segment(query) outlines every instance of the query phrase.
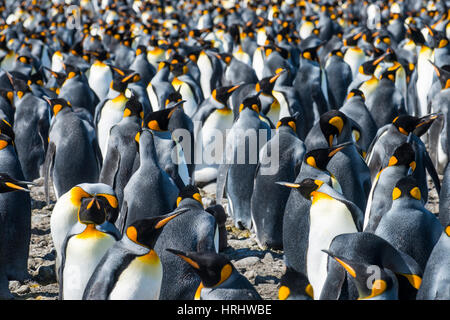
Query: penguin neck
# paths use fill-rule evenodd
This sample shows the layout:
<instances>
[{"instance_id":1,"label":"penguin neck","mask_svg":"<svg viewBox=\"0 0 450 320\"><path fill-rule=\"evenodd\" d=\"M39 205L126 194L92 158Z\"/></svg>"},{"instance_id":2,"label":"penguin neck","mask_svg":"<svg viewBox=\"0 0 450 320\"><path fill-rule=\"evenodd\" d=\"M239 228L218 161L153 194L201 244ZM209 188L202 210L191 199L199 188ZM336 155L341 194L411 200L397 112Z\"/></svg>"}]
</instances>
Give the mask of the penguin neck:
<instances>
[{"instance_id":1,"label":"penguin neck","mask_svg":"<svg viewBox=\"0 0 450 320\"><path fill-rule=\"evenodd\" d=\"M156 147L154 143L154 139L153 137L149 139L142 139L142 136L141 138L141 142L140 149L139 154L140 152L140 166L144 168L150 167L154 167L155 166L159 168L158 159L156 149Z\"/></svg>"}]
</instances>

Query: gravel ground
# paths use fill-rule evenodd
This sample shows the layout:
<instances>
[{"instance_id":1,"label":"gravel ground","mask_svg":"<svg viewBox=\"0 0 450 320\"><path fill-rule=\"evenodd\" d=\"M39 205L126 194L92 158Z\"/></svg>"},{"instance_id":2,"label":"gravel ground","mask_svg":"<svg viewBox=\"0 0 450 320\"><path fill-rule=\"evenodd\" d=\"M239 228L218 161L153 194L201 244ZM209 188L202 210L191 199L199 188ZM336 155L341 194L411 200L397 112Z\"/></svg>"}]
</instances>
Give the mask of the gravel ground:
<instances>
[{"instance_id":1,"label":"gravel ground","mask_svg":"<svg viewBox=\"0 0 450 320\"><path fill-rule=\"evenodd\" d=\"M23 300L54 300L58 298L58 287L54 270L55 262L55 252L50 232L50 220L51 212L54 206L55 197L51 189L51 204L46 204L42 178L35 181L36 185L31 188L32 204L32 231L28 266L30 278L22 283L15 281L10 281L10 289L16 299ZM223 253L232 261L234 265L255 287L263 299L272 300L277 299L277 295L280 278L284 272L283 251L261 250L258 246L253 235L249 232L236 229L230 218L227 222L228 240L228 247ZM215 203L214 184L201 190L205 207ZM429 201L426 207L434 213L438 213L439 199L434 187L430 193ZM226 210L226 199L223 204Z\"/></svg>"}]
</instances>

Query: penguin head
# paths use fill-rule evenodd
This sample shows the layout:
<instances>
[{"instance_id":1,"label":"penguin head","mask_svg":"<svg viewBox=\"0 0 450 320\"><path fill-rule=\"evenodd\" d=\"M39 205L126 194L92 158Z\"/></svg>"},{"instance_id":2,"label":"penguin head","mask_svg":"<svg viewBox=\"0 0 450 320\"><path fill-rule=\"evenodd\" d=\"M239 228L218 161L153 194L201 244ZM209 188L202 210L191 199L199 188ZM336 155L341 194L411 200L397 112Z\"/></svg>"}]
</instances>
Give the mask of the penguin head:
<instances>
[{"instance_id":1,"label":"penguin head","mask_svg":"<svg viewBox=\"0 0 450 320\"><path fill-rule=\"evenodd\" d=\"M87 225L90 224L99 225L103 224L106 220L106 215L105 200L96 196L90 198L82 198L81 203L78 213L78 221L83 224Z\"/></svg>"},{"instance_id":2,"label":"penguin head","mask_svg":"<svg viewBox=\"0 0 450 320\"><path fill-rule=\"evenodd\" d=\"M170 69L172 73L175 77L178 77L185 74L189 71L187 64L187 62L180 62L178 63L171 63L170 65Z\"/></svg>"},{"instance_id":3,"label":"penguin head","mask_svg":"<svg viewBox=\"0 0 450 320\"><path fill-rule=\"evenodd\" d=\"M438 31L433 29L427 25L426 26L427 28L432 39L431 39L430 43L433 48L438 49L446 47L449 43L449 41L446 36L446 33L441 31Z\"/></svg>"},{"instance_id":4,"label":"penguin head","mask_svg":"<svg viewBox=\"0 0 450 320\"><path fill-rule=\"evenodd\" d=\"M266 77L262 79L256 84L255 89L258 92L262 92L263 94L270 95L272 94L272 91L275 85L276 80L284 73L288 71L286 69L282 69L277 73L274 76Z\"/></svg>"},{"instance_id":5,"label":"penguin head","mask_svg":"<svg viewBox=\"0 0 450 320\"><path fill-rule=\"evenodd\" d=\"M31 191L27 188L29 184L34 185L32 182L22 181L17 180L13 178L6 173L0 173L0 193L5 193L9 192L18 191L30 192ZM0 148L1 148L3 140L2 135L0 135Z\"/></svg>"},{"instance_id":6,"label":"penguin head","mask_svg":"<svg viewBox=\"0 0 450 320\"><path fill-rule=\"evenodd\" d=\"M179 215L188 210L189 209L180 209L166 215L143 219L138 220L132 223L126 230L126 235L129 239L135 243L145 247L149 249L153 249L158 237L161 232L163 227L170 221L175 218Z\"/></svg>"},{"instance_id":7,"label":"penguin head","mask_svg":"<svg viewBox=\"0 0 450 320\"><path fill-rule=\"evenodd\" d=\"M276 182L277 184L292 188L298 191L305 198L309 200L311 199L312 194L322 186L324 182L319 180L315 180L310 178L306 178L298 184L299 183L281 182Z\"/></svg>"},{"instance_id":8,"label":"penguin head","mask_svg":"<svg viewBox=\"0 0 450 320\"><path fill-rule=\"evenodd\" d=\"M0 134L2 134L8 136L12 141L13 146L14 144L15 135L13 129L13 128L10 123L6 120L4 119L0 119Z\"/></svg>"},{"instance_id":9,"label":"penguin head","mask_svg":"<svg viewBox=\"0 0 450 320\"><path fill-rule=\"evenodd\" d=\"M61 72L56 72L52 70L45 67L43 68L48 71L55 79L58 86L61 87L66 79L66 74ZM56 88L56 93L59 94L58 90L60 89L58 88Z\"/></svg>"},{"instance_id":10,"label":"penguin head","mask_svg":"<svg viewBox=\"0 0 450 320\"><path fill-rule=\"evenodd\" d=\"M413 25L411 24L407 24L407 28L405 36L411 40L417 45L421 45L425 44L425 40L424 36L420 30Z\"/></svg>"},{"instance_id":11,"label":"penguin head","mask_svg":"<svg viewBox=\"0 0 450 320\"><path fill-rule=\"evenodd\" d=\"M29 86L33 85L33 84L41 86L41 87L44 86L44 76L43 74L40 70L30 75L29 79L27 83Z\"/></svg>"},{"instance_id":12,"label":"penguin head","mask_svg":"<svg viewBox=\"0 0 450 320\"><path fill-rule=\"evenodd\" d=\"M414 150L410 144L406 142L401 145L396 149L395 148L394 154L390 157L389 161L388 166L398 166L403 165L407 167L409 167L414 171L416 167L415 157L415 153Z\"/></svg>"},{"instance_id":13,"label":"penguin head","mask_svg":"<svg viewBox=\"0 0 450 320\"><path fill-rule=\"evenodd\" d=\"M276 129L280 128L281 127L290 127L295 133L296 131L296 123L297 119L293 116L289 116L291 117L285 117L279 120L277 124L276 125Z\"/></svg>"},{"instance_id":14,"label":"penguin head","mask_svg":"<svg viewBox=\"0 0 450 320\"><path fill-rule=\"evenodd\" d=\"M242 102L239 107L239 112L241 112L245 109L247 108L254 111L259 114L261 110L261 102L259 98L259 93L258 93L255 95L246 97Z\"/></svg>"},{"instance_id":15,"label":"penguin head","mask_svg":"<svg viewBox=\"0 0 450 320\"><path fill-rule=\"evenodd\" d=\"M233 55L226 53L223 53L219 54L215 54L218 59L222 61L227 65L229 65L231 62L233 58Z\"/></svg>"},{"instance_id":16,"label":"penguin head","mask_svg":"<svg viewBox=\"0 0 450 320\"><path fill-rule=\"evenodd\" d=\"M396 200L400 198L408 198L421 201L421 193L416 180L411 176L407 176L399 180L396 184L393 190L392 195L392 200Z\"/></svg>"},{"instance_id":17,"label":"penguin head","mask_svg":"<svg viewBox=\"0 0 450 320\"><path fill-rule=\"evenodd\" d=\"M110 65L110 67L113 72L113 79L110 86L114 90L119 92L124 93L127 88L128 84L131 83L137 82L141 80L139 73L136 72L132 70L129 70L123 69L113 66Z\"/></svg>"},{"instance_id":18,"label":"penguin head","mask_svg":"<svg viewBox=\"0 0 450 320\"><path fill-rule=\"evenodd\" d=\"M337 110L331 110L321 115L319 122L321 130L328 142L330 147L332 146L334 137L339 136L342 132L344 127L348 120L344 113Z\"/></svg>"},{"instance_id":19,"label":"penguin head","mask_svg":"<svg viewBox=\"0 0 450 320\"><path fill-rule=\"evenodd\" d=\"M180 202L185 199L190 198L188 199L193 199L197 201L201 204L203 205L201 196L198 188L195 186L189 184L185 186L182 190L181 189L177 198L177 206L179 206Z\"/></svg>"},{"instance_id":20,"label":"penguin head","mask_svg":"<svg viewBox=\"0 0 450 320\"><path fill-rule=\"evenodd\" d=\"M442 90L450 88L450 65L446 65L441 68L437 67L433 62L429 60L429 61L433 66L437 76L438 76L439 80L440 81Z\"/></svg>"},{"instance_id":21,"label":"penguin head","mask_svg":"<svg viewBox=\"0 0 450 320\"><path fill-rule=\"evenodd\" d=\"M213 98L214 99L219 102L226 106L227 105L227 101L228 99L234 91L240 87L240 85L236 85L234 86L226 86L217 88L213 90L211 94Z\"/></svg>"},{"instance_id":22,"label":"penguin head","mask_svg":"<svg viewBox=\"0 0 450 320\"><path fill-rule=\"evenodd\" d=\"M380 62L384 60L386 56L386 54L383 54L378 57L378 58L368 61L364 62L359 68L359 73L366 75L373 75L373 74L375 71Z\"/></svg>"},{"instance_id":23,"label":"penguin head","mask_svg":"<svg viewBox=\"0 0 450 320\"><path fill-rule=\"evenodd\" d=\"M71 79L77 76L81 75L81 71L78 67L65 63L64 62L63 66L66 73L66 80Z\"/></svg>"},{"instance_id":24,"label":"penguin head","mask_svg":"<svg viewBox=\"0 0 450 320\"><path fill-rule=\"evenodd\" d=\"M139 45L136 49L136 53L135 51L136 56L144 55L145 57L147 54L147 48L144 46L143 45Z\"/></svg>"},{"instance_id":25,"label":"penguin head","mask_svg":"<svg viewBox=\"0 0 450 320\"><path fill-rule=\"evenodd\" d=\"M182 100L182 101L175 103L172 107L149 113L145 116L144 121L144 126L149 129L156 131L168 131L169 121L176 109L181 106L186 101Z\"/></svg>"},{"instance_id":26,"label":"penguin head","mask_svg":"<svg viewBox=\"0 0 450 320\"><path fill-rule=\"evenodd\" d=\"M226 227L225 226L227 219L227 215L222 205L216 204L216 205L206 208L205 211L209 213L215 217L216 223L220 226Z\"/></svg>"},{"instance_id":27,"label":"penguin head","mask_svg":"<svg viewBox=\"0 0 450 320\"><path fill-rule=\"evenodd\" d=\"M395 118L392 122L399 132L405 135L410 135L408 134L413 133L420 136L426 132L433 122L434 120L438 118L440 114L433 113L419 118L414 116L406 115L401 115Z\"/></svg>"},{"instance_id":28,"label":"penguin head","mask_svg":"<svg viewBox=\"0 0 450 320\"><path fill-rule=\"evenodd\" d=\"M66 100L61 98L57 98L51 99L46 98L47 102L49 103L51 112L54 117L58 115L59 112L66 108L71 108L71 106L70 102Z\"/></svg>"},{"instance_id":29,"label":"penguin head","mask_svg":"<svg viewBox=\"0 0 450 320\"><path fill-rule=\"evenodd\" d=\"M352 261L343 257L336 255L327 250L322 250L342 266L351 277L355 284L359 294L358 300L369 299L374 298L384 293L392 288L392 287L397 285L394 273L390 271L385 270L379 266L375 265L370 265L367 263ZM378 277L374 277L374 271L378 271Z\"/></svg>"},{"instance_id":30,"label":"penguin head","mask_svg":"<svg viewBox=\"0 0 450 320\"><path fill-rule=\"evenodd\" d=\"M349 146L353 144L353 142L347 142L342 144L328 148L322 148L309 151L305 154L304 158L304 162L313 167L320 170L325 171L328 164L332 157L340 151Z\"/></svg>"},{"instance_id":31,"label":"penguin head","mask_svg":"<svg viewBox=\"0 0 450 320\"><path fill-rule=\"evenodd\" d=\"M124 111L123 116L126 117L132 116L136 116L142 119L144 118L143 106L142 105L138 99L136 95L133 94L127 102L126 102Z\"/></svg>"},{"instance_id":32,"label":"penguin head","mask_svg":"<svg viewBox=\"0 0 450 320\"><path fill-rule=\"evenodd\" d=\"M177 103L181 101L182 101L182 96L180 92L181 86L179 86L177 91L174 91L170 93L167 97L166 101L165 102L165 108L170 107L170 104Z\"/></svg>"},{"instance_id":33,"label":"penguin head","mask_svg":"<svg viewBox=\"0 0 450 320\"><path fill-rule=\"evenodd\" d=\"M287 267L285 274L281 277L279 290L278 291L278 296L279 300L290 300L288 299L297 300L309 300L314 299L313 289L307 278L304 274L298 272L291 268Z\"/></svg>"},{"instance_id":34,"label":"penguin head","mask_svg":"<svg viewBox=\"0 0 450 320\"><path fill-rule=\"evenodd\" d=\"M380 80L385 79L391 80L390 81L395 83L396 77L396 72L400 67L399 65L398 67L390 70L390 69L385 70L380 76Z\"/></svg>"},{"instance_id":35,"label":"penguin head","mask_svg":"<svg viewBox=\"0 0 450 320\"><path fill-rule=\"evenodd\" d=\"M302 49L301 56L302 58L308 60L312 61L319 62L319 57L317 53L318 47L315 47L311 48L307 48L303 50Z\"/></svg>"},{"instance_id":36,"label":"penguin head","mask_svg":"<svg viewBox=\"0 0 450 320\"><path fill-rule=\"evenodd\" d=\"M358 32L360 33L352 34L351 34L347 36L343 39L343 45L347 47L350 46L356 46L363 33L364 32Z\"/></svg>"},{"instance_id":37,"label":"penguin head","mask_svg":"<svg viewBox=\"0 0 450 320\"><path fill-rule=\"evenodd\" d=\"M17 99L22 99L25 94L30 93L31 93L31 90L28 85L24 80L16 78L14 78L13 81L13 85L15 93L15 95L19 98Z\"/></svg>"},{"instance_id":38,"label":"penguin head","mask_svg":"<svg viewBox=\"0 0 450 320\"><path fill-rule=\"evenodd\" d=\"M232 273L234 268L227 258L214 252L184 252L177 250L168 248L166 250L176 255L193 267L195 271L200 277L204 287L209 288L215 287L219 285L229 278Z\"/></svg>"},{"instance_id":39,"label":"penguin head","mask_svg":"<svg viewBox=\"0 0 450 320\"><path fill-rule=\"evenodd\" d=\"M357 89L352 89L348 94L346 98L348 100L354 97L361 97L365 102L365 96L363 92L361 90Z\"/></svg>"}]
</instances>

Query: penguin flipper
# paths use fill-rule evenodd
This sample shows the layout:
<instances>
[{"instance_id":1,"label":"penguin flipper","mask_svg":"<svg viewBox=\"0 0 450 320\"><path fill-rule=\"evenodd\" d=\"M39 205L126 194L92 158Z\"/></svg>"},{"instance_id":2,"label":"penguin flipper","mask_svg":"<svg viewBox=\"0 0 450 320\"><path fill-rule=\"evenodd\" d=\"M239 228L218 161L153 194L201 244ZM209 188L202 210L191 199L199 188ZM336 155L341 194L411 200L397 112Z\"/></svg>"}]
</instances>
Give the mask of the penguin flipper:
<instances>
[{"instance_id":1,"label":"penguin flipper","mask_svg":"<svg viewBox=\"0 0 450 320\"><path fill-rule=\"evenodd\" d=\"M39 119L38 124L38 133L44 147L44 152L46 152L48 148L48 143L49 131L50 127L48 119L42 118L44 119Z\"/></svg>"},{"instance_id":2,"label":"penguin flipper","mask_svg":"<svg viewBox=\"0 0 450 320\"><path fill-rule=\"evenodd\" d=\"M106 154L104 164L100 173L99 182L104 183L114 188L115 186L115 181L116 177L120 164L121 159L120 154L115 146L108 148Z\"/></svg>"},{"instance_id":3,"label":"penguin flipper","mask_svg":"<svg viewBox=\"0 0 450 320\"><path fill-rule=\"evenodd\" d=\"M216 183L216 202L217 204L221 204L225 193L225 189L227 178L228 172L231 164L225 163L221 164L220 165L218 171Z\"/></svg>"},{"instance_id":4,"label":"penguin flipper","mask_svg":"<svg viewBox=\"0 0 450 320\"><path fill-rule=\"evenodd\" d=\"M109 99L105 98L99 103L97 105L95 109L94 117L94 121L96 128L100 119L102 109L108 100Z\"/></svg>"},{"instance_id":5,"label":"penguin flipper","mask_svg":"<svg viewBox=\"0 0 450 320\"><path fill-rule=\"evenodd\" d=\"M424 152L424 164L427 171L430 176L431 177L436 188L437 193L440 194L440 182L435 166L434 166L429 154L425 149Z\"/></svg>"},{"instance_id":6,"label":"penguin flipper","mask_svg":"<svg viewBox=\"0 0 450 320\"><path fill-rule=\"evenodd\" d=\"M340 296L343 284L346 278L345 270L332 258L328 256L328 267L327 276L319 298L319 300L338 300Z\"/></svg>"},{"instance_id":7,"label":"penguin flipper","mask_svg":"<svg viewBox=\"0 0 450 320\"><path fill-rule=\"evenodd\" d=\"M50 202L49 187L49 181L50 177L49 176L52 170L56 149L56 145L52 142L50 142L46 153L46 157L44 163L44 185L46 200L47 204L51 203Z\"/></svg>"}]
</instances>

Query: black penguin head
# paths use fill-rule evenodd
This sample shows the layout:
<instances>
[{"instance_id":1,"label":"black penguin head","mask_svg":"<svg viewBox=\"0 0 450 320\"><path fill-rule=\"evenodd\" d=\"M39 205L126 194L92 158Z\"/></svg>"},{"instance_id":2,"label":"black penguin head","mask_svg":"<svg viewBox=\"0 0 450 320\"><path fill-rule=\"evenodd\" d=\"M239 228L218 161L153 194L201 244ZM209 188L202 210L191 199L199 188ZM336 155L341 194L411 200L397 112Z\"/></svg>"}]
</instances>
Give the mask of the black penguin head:
<instances>
[{"instance_id":1,"label":"black penguin head","mask_svg":"<svg viewBox=\"0 0 450 320\"><path fill-rule=\"evenodd\" d=\"M218 204L214 205L207 208L204 210L209 213L215 217L216 222L218 225L219 226L225 226L227 219L227 215L222 205Z\"/></svg>"},{"instance_id":2,"label":"black penguin head","mask_svg":"<svg viewBox=\"0 0 450 320\"><path fill-rule=\"evenodd\" d=\"M407 167L409 167L414 171L416 167L415 157L415 153L414 150L410 144L406 142L399 146L394 152L394 153L389 160L388 166L398 166L403 165Z\"/></svg>"},{"instance_id":3,"label":"black penguin head","mask_svg":"<svg viewBox=\"0 0 450 320\"><path fill-rule=\"evenodd\" d=\"M127 102L126 102L124 111L123 116L126 117L132 116L136 116L142 119L144 118L143 106L142 105L138 99L136 95L133 94Z\"/></svg>"},{"instance_id":4,"label":"black penguin head","mask_svg":"<svg viewBox=\"0 0 450 320\"><path fill-rule=\"evenodd\" d=\"M302 50L301 55L301 57L308 60L313 61L319 62L319 57L317 53L317 51L318 47L312 47L314 48L309 48Z\"/></svg>"},{"instance_id":5,"label":"black penguin head","mask_svg":"<svg viewBox=\"0 0 450 320\"><path fill-rule=\"evenodd\" d=\"M181 63L171 63L170 65L170 69L172 73L175 77L178 77L185 74L189 71L188 67L185 62Z\"/></svg>"},{"instance_id":6,"label":"black penguin head","mask_svg":"<svg viewBox=\"0 0 450 320\"><path fill-rule=\"evenodd\" d=\"M346 46L356 46L363 33L364 32L358 32L360 33L353 34L346 36L343 40L343 45Z\"/></svg>"},{"instance_id":7,"label":"black penguin head","mask_svg":"<svg viewBox=\"0 0 450 320\"><path fill-rule=\"evenodd\" d=\"M359 295L358 300L374 298L382 294L388 290L393 286L393 279L379 266L361 262L351 261L343 257L335 255L331 252L327 250L322 250L341 265L346 271L354 282L357 288ZM372 280L374 274L371 268L375 268L378 273L379 277ZM391 272L392 276L395 275Z\"/></svg>"},{"instance_id":8,"label":"black penguin head","mask_svg":"<svg viewBox=\"0 0 450 320\"><path fill-rule=\"evenodd\" d=\"M171 103L177 103L181 101L182 101L182 96L180 92L179 91L181 88L181 86L180 86L177 91L174 91L170 93L167 97L166 102L165 100L165 105L166 109Z\"/></svg>"},{"instance_id":9,"label":"black penguin head","mask_svg":"<svg viewBox=\"0 0 450 320\"><path fill-rule=\"evenodd\" d=\"M51 112L53 116L57 116L58 113L65 108L71 108L71 106L70 102L66 100L61 98L57 98L51 99L46 98L47 101L50 105Z\"/></svg>"},{"instance_id":10,"label":"black penguin head","mask_svg":"<svg viewBox=\"0 0 450 320\"><path fill-rule=\"evenodd\" d=\"M106 220L106 201L103 199L96 196L90 198L82 198L80 207L78 211L78 221L83 224L88 225L88 224L99 225L103 224Z\"/></svg>"},{"instance_id":11,"label":"black penguin head","mask_svg":"<svg viewBox=\"0 0 450 320\"><path fill-rule=\"evenodd\" d=\"M407 27L406 33L406 37L413 41L416 45L421 45L425 44L425 40L424 36L420 30L411 24L408 24Z\"/></svg>"},{"instance_id":12,"label":"black penguin head","mask_svg":"<svg viewBox=\"0 0 450 320\"><path fill-rule=\"evenodd\" d=\"M396 78L396 72L400 67L400 66L394 69L388 69L383 72L380 77L380 80L385 79L387 79L393 82L395 82Z\"/></svg>"},{"instance_id":13,"label":"black penguin head","mask_svg":"<svg viewBox=\"0 0 450 320\"><path fill-rule=\"evenodd\" d=\"M312 150L307 152L304 157L304 162L313 167L321 170L325 171L328 164L332 157L340 151L344 149L344 148L353 144L353 142L347 142L342 144L328 148L324 148Z\"/></svg>"},{"instance_id":14,"label":"black penguin head","mask_svg":"<svg viewBox=\"0 0 450 320\"><path fill-rule=\"evenodd\" d=\"M6 120L4 119L0 119L0 134L2 134L7 136L12 139L12 143L14 143L15 135L13 129L13 128L10 123Z\"/></svg>"},{"instance_id":15,"label":"black penguin head","mask_svg":"<svg viewBox=\"0 0 450 320\"><path fill-rule=\"evenodd\" d=\"M335 49L333 50L329 53L329 54L330 57L335 56L339 56L337 57L343 58L344 56L343 52L339 49Z\"/></svg>"},{"instance_id":16,"label":"black penguin head","mask_svg":"<svg viewBox=\"0 0 450 320\"><path fill-rule=\"evenodd\" d=\"M313 192L314 192L321 187L324 182L319 180L315 180L310 178L308 178L299 183L281 182L276 182L276 183L287 187L296 189L302 196L309 200L311 199L311 196Z\"/></svg>"},{"instance_id":17,"label":"black penguin head","mask_svg":"<svg viewBox=\"0 0 450 320\"><path fill-rule=\"evenodd\" d=\"M66 79L66 74L61 72L57 72L52 70L45 67L43 68L48 71L51 75L52 76L56 79L56 82L59 87L61 87Z\"/></svg>"},{"instance_id":18,"label":"black penguin head","mask_svg":"<svg viewBox=\"0 0 450 320\"><path fill-rule=\"evenodd\" d=\"M178 256L194 268L195 272L200 276L203 286L207 288L211 288L219 285L229 278L232 273L234 268L227 258L214 252L187 252L185 253L181 251L173 249L165 249L168 251Z\"/></svg>"},{"instance_id":19,"label":"black penguin head","mask_svg":"<svg viewBox=\"0 0 450 320\"><path fill-rule=\"evenodd\" d=\"M147 50L145 46L141 45L139 45L136 49L136 53L135 51L136 56L142 55L146 55L147 54Z\"/></svg>"},{"instance_id":20,"label":"black penguin head","mask_svg":"<svg viewBox=\"0 0 450 320\"><path fill-rule=\"evenodd\" d=\"M16 61L22 64L28 65L32 65L33 58L30 56L25 54L23 55L19 55L16 57Z\"/></svg>"},{"instance_id":21,"label":"black penguin head","mask_svg":"<svg viewBox=\"0 0 450 320\"><path fill-rule=\"evenodd\" d=\"M234 86L230 86L220 87L213 90L211 94L214 99L219 102L225 105L227 105L227 101L228 99L234 91L240 87L240 85L236 85Z\"/></svg>"},{"instance_id":22,"label":"black penguin head","mask_svg":"<svg viewBox=\"0 0 450 320\"><path fill-rule=\"evenodd\" d=\"M363 92L361 90L357 89L352 89L349 93L346 98L348 100L354 97L360 97L364 100L365 100L365 96Z\"/></svg>"},{"instance_id":23,"label":"black penguin head","mask_svg":"<svg viewBox=\"0 0 450 320\"><path fill-rule=\"evenodd\" d=\"M432 39L430 42L430 43L432 47L437 49L446 47L449 43L449 41L446 36L445 32L435 30L430 27L431 26L426 25L427 28Z\"/></svg>"},{"instance_id":24,"label":"black penguin head","mask_svg":"<svg viewBox=\"0 0 450 320\"><path fill-rule=\"evenodd\" d=\"M338 136L341 134L344 127L348 120L344 113L337 110L331 110L321 115L319 122L321 130L328 142L330 147L332 146L334 136Z\"/></svg>"},{"instance_id":25,"label":"black penguin head","mask_svg":"<svg viewBox=\"0 0 450 320\"><path fill-rule=\"evenodd\" d=\"M28 81L28 85L30 86L34 84L41 86L45 85L44 84L44 76L42 71L40 70L31 75Z\"/></svg>"},{"instance_id":26,"label":"black penguin head","mask_svg":"<svg viewBox=\"0 0 450 320\"><path fill-rule=\"evenodd\" d=\"M364 62L359 68L359 73L366 75L372 75L375 71L376 67L378 66L380 62L384 60L386 56L386 54L382 54L381 56L375 59L368 61Z\"/></svg>"},{"instance_id":27,"label":"black penguin head","mask_svg":"<svg viewBox=\"0 0 450 320\"><path fill-rule=\"evenodd\" d=\"M282 69L275 75L270 77L266 77L262 79L256 84L255 89L258 92L262 91L261 92L267 95L271 95L276 81L281 75L287 71L286 69Z\"/></svg>"},{"instance_id":28,"label":"black penguin head","mask_svg":"<svg viewBox=\"0 0 450 320\"><path fill-rule=\"evenodd\" d=\"M81 75L81 71L78 67L68 64L63 64L64 69L66 73L66 80L69 79L73 78L79 75Z\"/></svg>"},{"instance_id":29,"label":"black penguin head","mask_svg":"<svg viewBox=\"0 0 450 320\"><path fill-rule=\"evenodd\" d=\"M15 93L19 99L23 99L21 98L27 93L31 93L31 91L27 83L23 80L16 78L14 78L13 83L13 85Z\"/></svg>"},{"instance_id":30,"label":"black penguin head","mask_svg":"<svg viewBox=\"0 0 450 320\"><path fill-rule=\"evenodd\" d=\"M278 296L279 300L290 300L288 299L297 300L309 300L314 299L313 289L307 278L304 274L298 272L291 268L287 267L285 273L281 278L280 283L280 287L278 291Z\"/></svg>"},{"instance_id":31,"label":"black penguin head","mask_svg":"<svg viewBox=\"0 0 450 320\"><path fill-rule=\"evenodd\" d=\"M201 204L203 204L202 202L202 198L200 194L199 189L195 186L188 184L190 185L187 185L180 191L178 196L177 199L177 206L179 206L180 202L183 200L188 198L193 199L197 201Z\"/></svg>"},{"instance_id":32,"label":"black penguin head","mask_svg":"<svg viewBox=\"0 0 450 320\"><path fill-rule=\"evenodd\" d=\"M166 109L164 109L147 114L144 119L144 126L152 130L159 131L168 131L169 121L176 109L181 106L186 101L182 100L182 101L178 102L171 107Z\"/></svg>"},{"instance_id":33,"label":"black penguin head","mask_svg":"<svg viewBox=\"0 0 450 320\"><path fill-rule=\"evenodd\" d=\"M433 66L441 84L441 86L442 90L450 88L450 65L446 65L441 68L437 67L433 62L429 61Z\"/></svg>"},{"instance_id":34,"label":"black penguin head","mask_svg":"<svg viewBox=\"0 0 450 320\"><path fill-rule=\"evenodd\" d=\"M188 209L180 209L166 215L149 218L138 220L132 223L126 230L126 235L129 239L137 244L141 245L152 250L161 232L163 227L170 221L187 210Z\"/></svg>"},{"instance_id":35,"label":"black penguin head","mask_svg":"<svg viewBox=\"0 0 450 320\"><path fill-rule=\"evenodd\" d=\"M113 66L110 65L111 69L113 72L113 79L111 83L111 88L119 92L124 93L129 83L137 82L141 80L139 73L136 72L132 70L121 69L117 67Z\"/></svg>"},{"instance_id":36,"label":"black penguin head","mask_svg":"<svg viewBox=\"0 0 450 320\"><path fill-rule=\"evenodd\" d=\"M420 118L414 116L406 115L401 115L395 118L392 122L399 132L405 135L409 135L409 134L414 132L418 137L427 131L426 130L430 127L434 120L438 118L440 114L433 113Z\"/></svg>"},{"instance_id":37,"label":"black penguin head","mask_svg":"<svg viewBox=\"0 0 450 320\"><path fill-rule=\"evenodd\" d=\"M233 56L233 55L226 53L223 53L219 54L215 54L217 58L223 61L227 65L229 65L234 57Z\"/></svg>"},{"instance_id":38,"label":"black penguin head","mask_svg":"<svg viewBox=\"0 0 450 320\"><path fill-rule=\"evenodd\" d=\"M244 99L239 107L239 112L241 112L246 108L250 109L256 112L256 113L260 113L261 109L261 102L259 98L259 92L258 94L251 96L247 97Z\"/></svg>"},{"instance_id":39,"label":"black penguin head","mask_svg":"<svg viewBox=\"0 0 450 320\"><path fill-rule=\"evenodd\" d=\"M276 125L276 129L277 129L284 126L289 127L295 132L296 132L296 118L292 116L288 117L285 117L279 120L277 124Z\"/></svg>"},{"instance_id":40,"label":"black penguin head","mask_svg":"<svg viewBox=\"0 0 450 320\"><path fill-rule=\"evenodd\" d=\"M400 179L396 184L394 189L393 190L392 195L392 199L395 200L402 197L402 198L406 197L417 200L421 200L421 193L416 180L411 176L407 176L407 177Z\"/></svg>"},{"instance_id":41,"label":"black penguin head","mask_svg":"<svg viewBox=\"0 0 450 320\"><path fill-rule=\"evenodd\" d=\"M24 181L19 181L11 177L6 173L0 173L0 193L4 193L16 191L21 191L30 192L27 185L33 183ZM2 135L0 135L0 147L1 149L4 141Z\"/></svg>"}]
</instances>

